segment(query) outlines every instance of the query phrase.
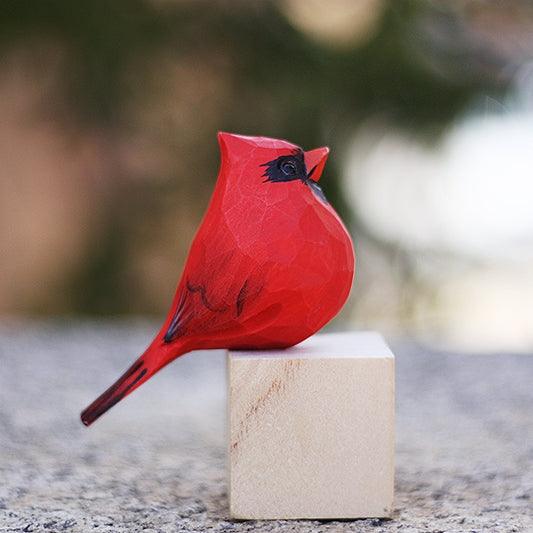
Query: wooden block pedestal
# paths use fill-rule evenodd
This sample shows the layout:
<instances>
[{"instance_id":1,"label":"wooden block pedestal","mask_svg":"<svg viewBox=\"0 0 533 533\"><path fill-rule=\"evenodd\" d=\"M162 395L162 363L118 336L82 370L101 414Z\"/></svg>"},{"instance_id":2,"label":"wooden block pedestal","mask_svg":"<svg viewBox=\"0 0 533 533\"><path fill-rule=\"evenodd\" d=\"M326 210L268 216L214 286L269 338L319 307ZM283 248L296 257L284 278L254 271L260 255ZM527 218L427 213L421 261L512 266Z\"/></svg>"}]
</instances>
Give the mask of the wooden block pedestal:
<instances>
[{"instance_id":1,"label":"wooden block pedestal","mask_svg":"<svg viewBox=\"0 0 533 533\"><path fill-rule=\"evenodd\" d=\"M317 335L291 349L268 352L228 352L229 461L229 496L231 517L238 519L317 519L383 517L391 516L393 502L394 464L394 357L382 338L376 333L365 332Z\"/></svg>"}]
</instances>

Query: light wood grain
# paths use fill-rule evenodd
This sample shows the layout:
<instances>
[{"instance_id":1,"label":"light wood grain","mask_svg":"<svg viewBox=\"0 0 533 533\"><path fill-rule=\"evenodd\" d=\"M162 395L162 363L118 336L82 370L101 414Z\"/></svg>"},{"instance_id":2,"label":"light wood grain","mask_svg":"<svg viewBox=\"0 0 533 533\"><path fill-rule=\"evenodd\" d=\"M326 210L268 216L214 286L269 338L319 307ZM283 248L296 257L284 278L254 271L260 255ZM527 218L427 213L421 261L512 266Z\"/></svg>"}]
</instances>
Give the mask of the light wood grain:
<instances>
[{"instance_id":1,"label":"light wood grain","mask_svg":"<svg viewBox=\"0 0 533 533\"><path fill-rule=\"evenodd\" d=\"M394 460L394 357L380 336L373 333L318 335L291 349L271 352L232 352L228 353L229 463L229 492L231 517L241 519L310 518L353 518L390 516L393 504Z\"/></svg>"}]
</instances>

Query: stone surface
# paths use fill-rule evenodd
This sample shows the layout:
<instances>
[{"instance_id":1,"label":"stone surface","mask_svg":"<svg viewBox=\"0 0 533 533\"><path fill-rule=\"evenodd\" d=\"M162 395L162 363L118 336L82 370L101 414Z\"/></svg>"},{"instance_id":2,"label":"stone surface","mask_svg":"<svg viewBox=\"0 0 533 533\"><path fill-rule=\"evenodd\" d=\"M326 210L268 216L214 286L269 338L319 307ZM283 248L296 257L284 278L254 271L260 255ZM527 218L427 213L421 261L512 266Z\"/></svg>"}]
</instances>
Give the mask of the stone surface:
<instances>
[{"instance_id":1,"label":"stone surface","mask_svg":"<svg viewBox=\"0 0 533 533\"><path fill-rule=\"evenodd\" d=\"M507 355L482 356L436 353L408 342L391 342L397 365L397 468L395 509L392 520L233 522L229 520L225 475L225 362L223 352L187 356L174 363L87 430L79 421L79 410L148 343L157 325L145 323L58 323L45 325L3 323L0 330L0 531L69 532L197 532L202 531L345 532L492 532L533 531L533 416L532 357Z\"/></svg>"},{"instance_id":2,"label":"stone surface","mask_svg":"<svg viewBox=\"0 0 533 533\"><path fill-rule=\"evenodd\" d=\"M382 338L374 332L334 333L313 336L296 347L280 351L230 352L228 356L229 478L228 486L230 517L244 519L349 518L389 517L393 507L394 467L394 356Z\"/></svg>"}]
</instances>

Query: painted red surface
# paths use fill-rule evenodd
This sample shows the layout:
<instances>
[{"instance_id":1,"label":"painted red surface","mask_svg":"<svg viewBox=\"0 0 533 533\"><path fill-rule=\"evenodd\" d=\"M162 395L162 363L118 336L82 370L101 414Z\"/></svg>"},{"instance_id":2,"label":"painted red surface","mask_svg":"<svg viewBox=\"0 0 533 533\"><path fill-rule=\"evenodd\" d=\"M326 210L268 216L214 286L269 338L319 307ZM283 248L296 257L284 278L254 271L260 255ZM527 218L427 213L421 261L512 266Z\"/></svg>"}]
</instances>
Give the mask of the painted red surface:
<instances>
[{"instance_id":1,"label":"painted red surface","mask_svg":"<svg viewBox=\"0 0 533 533\"><path fill-rule=\"evenodd\" d=\"M323 170L329 150L322 148L306 152L287 141L219 133L222 161L216 187L206 214L194 240L168 316L162 328L145 352L119 380L82 412L81 419L87 426L172 360L194 349L231 348L267 349L292 346L311 336L335 316L347 299L354 275L354 250L349 234L335 211L323 197L317 183Z\"/></svg>"}]
</instances>

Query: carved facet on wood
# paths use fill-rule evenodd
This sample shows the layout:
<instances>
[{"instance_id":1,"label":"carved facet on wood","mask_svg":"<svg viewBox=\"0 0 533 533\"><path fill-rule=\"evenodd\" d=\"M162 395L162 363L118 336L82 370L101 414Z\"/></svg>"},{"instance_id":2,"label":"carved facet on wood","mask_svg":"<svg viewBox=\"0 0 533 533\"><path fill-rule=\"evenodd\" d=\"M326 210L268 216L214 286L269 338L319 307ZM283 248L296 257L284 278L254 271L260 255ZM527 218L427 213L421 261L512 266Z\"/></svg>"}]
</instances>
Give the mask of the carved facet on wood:
<instances>
[{"instance_id":1,"label":"carved facet on wood","mask_svg":"<svg viewBox=\"0 0 533 533\"><path fill-rule=\"evenodd\" d=\"M287 141L220 133L219 140L222 157L221 168L210 204L193 243L170 310L161 330L141 357L106 391L81 414L83 424L89 425L168 363L191 350L217 348L244 349L267 349L288 347L298 343L316 332L336 315L348 297L354 274L354 252L350 237L338 215L326 199L318 183L325 165L329 149L321 148L305 152Z\"/></svg>"}]
</instances>

